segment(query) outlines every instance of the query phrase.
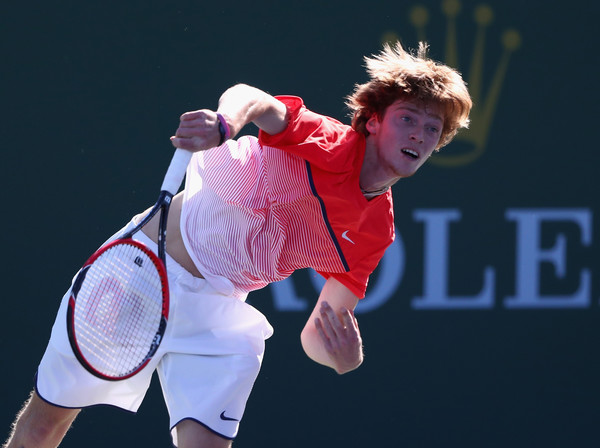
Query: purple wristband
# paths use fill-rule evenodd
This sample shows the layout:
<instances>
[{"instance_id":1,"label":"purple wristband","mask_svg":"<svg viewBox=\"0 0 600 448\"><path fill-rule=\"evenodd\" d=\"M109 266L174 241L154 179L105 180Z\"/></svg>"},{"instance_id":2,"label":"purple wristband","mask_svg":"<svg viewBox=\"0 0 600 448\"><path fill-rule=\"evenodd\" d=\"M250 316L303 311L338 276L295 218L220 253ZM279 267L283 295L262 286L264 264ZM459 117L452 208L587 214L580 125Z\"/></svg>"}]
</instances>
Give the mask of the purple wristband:
<instances>
[{"instance_id":1,"label":"purple wristband","mask_svg":"<svg viewBox=\"0 0 600 448\"><path fill-rule=\"evenodd\" d=\"M230 138L230 129L224 117L219 113L216 113L217 117L219 121L218 125L219 125L220 140L219 145L220 146L227 140Z\"/></svg>"}]
</instances>

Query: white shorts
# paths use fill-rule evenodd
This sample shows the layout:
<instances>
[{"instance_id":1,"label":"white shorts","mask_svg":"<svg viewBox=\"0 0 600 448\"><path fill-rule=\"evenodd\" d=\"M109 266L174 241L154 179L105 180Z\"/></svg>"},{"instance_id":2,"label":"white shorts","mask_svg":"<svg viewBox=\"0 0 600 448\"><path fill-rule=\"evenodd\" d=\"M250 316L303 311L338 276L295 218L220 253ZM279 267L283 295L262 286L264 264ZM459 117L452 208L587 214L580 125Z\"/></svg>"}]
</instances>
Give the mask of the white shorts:
<instances>
[{"instance_id":1,"label":"white shorts","mask_svg":"<svg viewBox=\"0 0 600 448\"><path fill-rule=\"evenodd\" d=\"M70 408L80 408L100 404L113 405L132 412L137 411L149 386L153 372L157 370L169 413L171 429L184 419L193 419L224 438L232 439L236 436L246 403L261 366L265 345L264 341L272 335L273 329L263 314L245 302L219 293L204 280L193 276L168 256L167 263L170 291L170 304L169 319L164 338L156 354L144 370L130 378L119 381L106 381L93 376L79 364L70 347L66 330L66 313L69 291L63 298L52 331L50 340L37 372L36 389L41 398L55 405ZM134 237L156 251L156 245L139 231ZM178 444L173 430L174 444Z\"/></svg>"}]
</instances>

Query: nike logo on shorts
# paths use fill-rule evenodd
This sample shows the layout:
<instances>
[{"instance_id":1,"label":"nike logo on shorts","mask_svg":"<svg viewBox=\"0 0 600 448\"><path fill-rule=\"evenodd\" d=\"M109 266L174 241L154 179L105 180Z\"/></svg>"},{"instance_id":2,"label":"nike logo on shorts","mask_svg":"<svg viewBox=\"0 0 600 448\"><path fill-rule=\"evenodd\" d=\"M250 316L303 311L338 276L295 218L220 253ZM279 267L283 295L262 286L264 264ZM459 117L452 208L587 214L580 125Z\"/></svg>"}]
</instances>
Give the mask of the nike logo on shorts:
<instances>
[{"instance_id":1,"label":"nike logo on shorts","mask_svg":"<svg viewBox=\"0 0 600 448\"><path fill-rule=\"evenodd\" d=\"M225 411L223 411L220 415L221 420L228 421L239 421L239 419L232 418L225 415Z\"/></svg>"}]
</instances>

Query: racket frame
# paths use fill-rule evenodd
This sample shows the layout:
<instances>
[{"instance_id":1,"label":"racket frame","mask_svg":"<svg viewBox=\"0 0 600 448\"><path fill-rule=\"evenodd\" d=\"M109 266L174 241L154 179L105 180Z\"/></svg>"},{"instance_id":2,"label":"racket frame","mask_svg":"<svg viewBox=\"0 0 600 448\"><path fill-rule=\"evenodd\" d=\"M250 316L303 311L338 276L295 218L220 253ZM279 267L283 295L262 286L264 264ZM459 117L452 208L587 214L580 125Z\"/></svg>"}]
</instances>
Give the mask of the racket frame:
<instances>
[{"instance_id":1,"label":"racket frame","mask_svg":"<svg viewBox=\"0 0 600 448\"><path fill-rule=\"evenodd\" d=\"M179 188L185 174L185 170L192 155L189 151L177 149L165 176L158 199L153 207L142 219L138 224L113 241L106 244L96 251L84 264L73 283L69 299L67 313L67 328L68 338L74 354L82 366L89 372L99 378L110 381L117 381L132 377L144 368L153 357L162 341L167 325L169 310L169 290L166 266L166 234L169 208L173 197ZM84 281L91 264L103 253L118 244L128 244L138 247L150 258L157 269L161 282L163 299L161 319L156 333L151 343L147 354L138 366L122 375L116 376L107 375L97 370L85 357L78 346L74 322L74 318L77 295ZM133 239L133 235L142 229L160 210L159 226L157 238L158 256L145 245Z\"/></svg>"},{"instance_id":2,"label":"racket frame","mask_svg":"<svg viewBox=\"0 0 600 448\"><path fill-rule=\"evenodd\" d=\"M143 369L153 357L162 341L168 320L169 310L169 293L167 273L164 263L159 257L144 244L129 237L118 239L106 244L90 257L77 275L72 287L68 305L67 318L67 330L71 347L75 356L83 367L95 376L108 381L114 381L123 380L131 377ZM95 368L88 360L79 346L76 335L74 318L77 295L93 262L105 252L118 245L124 244L134 246L144 252L156 268L161 282L162 292L162 302L161 315L158 327L146 354L140 363L130 371L117 376L108 375Z\"/></svg>"}]
</instances>

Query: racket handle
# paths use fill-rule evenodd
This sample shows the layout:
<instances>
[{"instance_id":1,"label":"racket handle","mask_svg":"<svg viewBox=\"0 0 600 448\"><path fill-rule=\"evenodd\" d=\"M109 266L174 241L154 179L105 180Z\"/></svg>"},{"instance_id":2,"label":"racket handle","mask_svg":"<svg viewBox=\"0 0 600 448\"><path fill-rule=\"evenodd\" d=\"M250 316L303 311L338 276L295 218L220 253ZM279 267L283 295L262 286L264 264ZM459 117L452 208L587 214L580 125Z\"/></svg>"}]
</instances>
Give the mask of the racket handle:
<instances>
[{"instance_id":1,"label":"racket handle","mask_svg":"<svg viewBox=\"0 0 600 448\"><path fill-rule=\"evenodd\" d=\"M193 154L187 150L177 148L174 154L162 184L161 191L167 191L173 195L177 193L185 175L187 167Z\"/></svg>"}]
</instances>

